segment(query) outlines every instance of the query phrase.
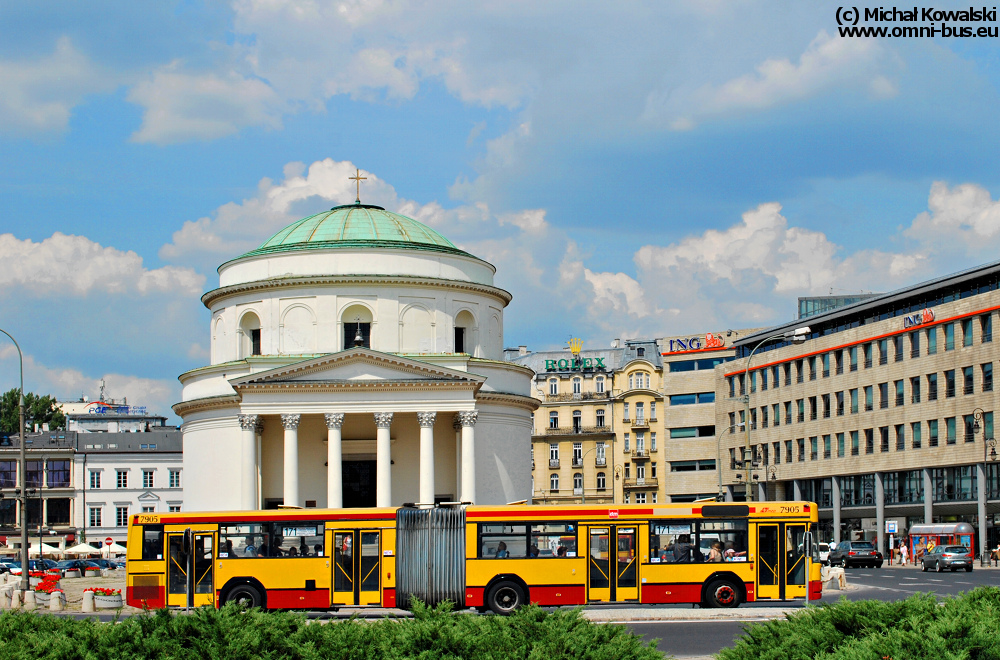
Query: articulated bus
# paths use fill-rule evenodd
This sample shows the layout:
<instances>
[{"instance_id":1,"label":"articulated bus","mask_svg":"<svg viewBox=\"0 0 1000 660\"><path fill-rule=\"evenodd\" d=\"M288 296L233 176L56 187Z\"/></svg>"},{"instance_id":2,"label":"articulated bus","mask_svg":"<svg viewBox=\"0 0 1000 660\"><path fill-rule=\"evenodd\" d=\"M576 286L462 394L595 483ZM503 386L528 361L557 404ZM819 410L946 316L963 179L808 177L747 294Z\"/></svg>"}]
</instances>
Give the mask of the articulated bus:
<instances>
[{"instance_id":1,"label":"articulated bus","mask_svg":"<svg viewBox=\"0 0 1000 660\"><path fill-rule=\"evenodd\" d=\"M604 506L456 506L359 509L285 509L247 512L140 514L132 516L129 531L126 598L129 605L148 608L220 605L234 600L249 608L328 610L346 607L408 607L413 596L431 605L448 600L459 606L506 613L528 602L549 606L618 602L646 603L697 603L707 607L735 607L743 602L818 599L821 595L818 548L813 541L818 520L816 504L803 502L763 502Z\"/></svg>"}]
</instances>

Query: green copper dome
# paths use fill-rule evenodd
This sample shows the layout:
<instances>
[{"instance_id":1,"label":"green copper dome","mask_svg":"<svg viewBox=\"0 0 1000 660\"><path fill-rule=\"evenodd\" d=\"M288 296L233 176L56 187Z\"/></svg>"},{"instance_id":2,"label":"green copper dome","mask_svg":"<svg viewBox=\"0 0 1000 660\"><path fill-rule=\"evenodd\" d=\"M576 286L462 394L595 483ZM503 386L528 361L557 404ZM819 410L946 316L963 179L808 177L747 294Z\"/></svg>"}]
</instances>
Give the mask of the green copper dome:
<instances>
[{"instance_id":1,"label":"green copper dome","mask_svg":"<svg viewBox=\"0 0 1000 660\"><path fill-rule=\"evenodd\" d=\"M417 221L405 216L387 211L383 207L361 204L340 205L326 211L304 218L286 227L274 235L257 248L241 257L245 257L303 250L383 247L435 251L456 254L466 254L438 232Z\"/></svg>"}]
</instances>

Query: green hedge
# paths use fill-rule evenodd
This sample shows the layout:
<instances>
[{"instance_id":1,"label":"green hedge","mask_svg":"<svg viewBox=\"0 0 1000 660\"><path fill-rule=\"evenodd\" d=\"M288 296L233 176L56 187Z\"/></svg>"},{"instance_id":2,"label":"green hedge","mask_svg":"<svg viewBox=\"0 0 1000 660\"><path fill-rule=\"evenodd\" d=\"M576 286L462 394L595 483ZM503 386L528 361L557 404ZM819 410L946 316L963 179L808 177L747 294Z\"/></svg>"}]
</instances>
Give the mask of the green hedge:
<instances>
[{"instance_id":1,"label":"green hedge","mask_svg":"<svg viewBox=\"0 0 1000 660\"><path fill-rule=\"evenodd\" d=\"M623 626L593 624L582 618L577 610L547 613L536 607L526 607L509 617L485 616L450 612L448 607L414 609L414 619L352 620L308 624L305 615L280 612L240 612L230 605L220 611L203 607L190 615L177 615L163 610L147 615L129 617L112 624L41 614L8 611L0 616L0 659L108 660L121 658L220 659L335 658L365 660L411 658L494 658L506 660L653 659L662 657L653 644L647 645Z\"/></svg>"},{"instance_id":2,"label":"green hedge","mask_svg":"<svg viewBox=\"0 0 1000 660\"><path fill-rule=\"evenodd\" d=\"M939 601L932 595L922 595L895 602L865 601L852 602L842 599L837 604L821 606L790 615L785 619L747 626L744 637L732 648L724 650L717 655L718 660L813 660L904 660L926 658L937 660L1000 660L1000 588L981 587L960 596Z\"/></svg>"}]
</instances>

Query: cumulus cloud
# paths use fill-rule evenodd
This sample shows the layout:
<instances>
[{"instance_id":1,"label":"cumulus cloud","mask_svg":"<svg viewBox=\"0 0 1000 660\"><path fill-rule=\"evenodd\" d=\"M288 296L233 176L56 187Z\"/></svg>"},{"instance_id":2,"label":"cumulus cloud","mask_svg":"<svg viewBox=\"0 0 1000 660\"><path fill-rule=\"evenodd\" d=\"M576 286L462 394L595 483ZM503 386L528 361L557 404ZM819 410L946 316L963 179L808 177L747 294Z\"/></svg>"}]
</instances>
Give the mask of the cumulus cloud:
<instances>
[{"instance_id":1,"label":"cumulus cloud","mask_svg":"<svg viewBox=\"0 0 1000 660\"><path fill-rule=\"evenodd\" d=\"M956 250L979 255L996 255L1000 244L1000 201L994 201L989 191L974 183L966 183L949 188L944 181L936 181L932 185L928 201L928 210L918 215L904 233L909 238L922 244L935 245L940 249Z\"/></svg>"},{"instance_id":2,"label":"cumulus cloud","mask_svg":"<svg viewBox=\"0 0 1000 660\"><path fill-rule=\"evenodd\" d=\"M24 356L25 390L43 394L50 394L63 401L77 399L82 396L97 399L103 380L106 396L118 400L127 399L131 405L146 406L151 413L161 414L167 417L173 417L171 406L180 399L180 387L176 379L158 380L132 375L113 373L106 373L96 376L88 375L74 368L49 367L29 354ZM15 348L10 344L0 347L0 362L7 374L18 372L18 355ZM17 387L17 382L6 387Z\"/></svg>"},{"instance_id":3,"label":"cumulus cloud","mask_svg":"<svg viewBox=\"0 0 1000 660\"><path fill-rule=\"evenodd\" d=\"M167 266L151 270L144 267L142 258L133 251L122 251L115 248L102 246L84 237L57 233L37 243L29 239L21 240L9 233L0 235L0 261L5 265L0 271L0 283L8 295L16 288L30 290L39 295L64 294L84 295L93 292L120 293L128 292L140 294L163 293L186 295L199 295L203 289L205 278L187 267Z\"/></svg>"},{"instance_id":4,"label":"cumulus cloud","mask_svg":"<svg viewBox=\"0 0 1000 660\"><path fill-rule=\"evenodd\" d=\"M132 141L162 145L193 140L210 140L233 134L244 128L257 126L273 129L282 128L281 117L287 106L266 82L241 75L237 72L192 74L179 71L180 64L175 62L135 85L128 94L128 100L144 108L142 125L132 136Z\"/></svg>"},{"instance_id":5,"label":"cumulus cloud","mask_svg":"<svg viewBox=\"0 0 1000 660\"><path fill-rule=\"evenodd\" d=\"M891 97L897 93L897 86L893 79L899 67L899 60L875 39L857 39L832 37L824 29L813 39L795 64L787 58L766 60L755 67L755 72L731 79L720 85L707 84L693 89L686 86L650 93L643 116L647 120L658 122L666 121L674 130L688 130L705 118L726 115L737 111L760 110L808 98L834 89L859 91L877 98Z\"/></svg>"},{"instance_id":6,"label":"cumulus cloud","mask_svg":"<svg viewBox=\"0 0 1000 660\"><path fill-rule=\"evenodd\" d=\"M52 54L33 60L12 60L0 61L0 131L18 135L66 131L74 107L83 102L87 95L114 90L121 81L119 77L103 70L75 48L68 37L58 39Z\"/></svg>"}]
</instances>

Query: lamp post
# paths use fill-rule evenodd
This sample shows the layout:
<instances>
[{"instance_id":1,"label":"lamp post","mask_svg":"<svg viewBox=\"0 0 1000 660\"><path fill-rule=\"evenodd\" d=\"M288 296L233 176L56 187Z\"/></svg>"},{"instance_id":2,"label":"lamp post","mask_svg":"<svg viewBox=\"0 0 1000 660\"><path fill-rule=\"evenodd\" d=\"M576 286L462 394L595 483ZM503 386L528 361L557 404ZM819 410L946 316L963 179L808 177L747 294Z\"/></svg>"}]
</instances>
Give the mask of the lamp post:
<instances>
[{"instance_id":1,"label":"lamp post","mask_svg":"<svg viewBox=\"0 0 1000 660\"><path fill-rule=\"evenodd\" d=\"M782 338L791 340L795 345L805 342L811 327L803 326L786 332L774 334L758 342L749 354L744 374L744 382L745 392L744 396L745 414L746 449L744 456L750 451L751 445L750 432L751 428L750 417L750 397L751 389L749 375L753 356L762 345L774 339ZM752 501L753 497L751 485L750 461L743 460L746 473L745 485L747 496L747 501Z\"/></svg>"},{"instance_id":2,"label":"lamp post","mask_svg":"<svg viewBox=\"0 0 1000 660\"><path fill-rule=\"evenodd\" d=\"M979 486L979 526L981 567L985 565L988 549L986 515L986 504L988 497L987 478L989 461L995 461L997 457L996 447L997 443L995 437L984 437L984 456L981 479ZM976 408L973 412L974 417L973 434L978 434L982 428L980 422L986 414L982 408Z\"/></svg>"},{"instance_id":3,"label":"lamp post","mask_svg":"<svg viewBox=\"0 0 1000 660\"><path fill-rule=\"evenodd\" d=\"M584 480L586 475L585 466L585 460L588 455L593 452L598 448L598 444L594 444L596 445L585 452L581 457L580 465L581 469L584 469ZM585 504L585 479L583 485L581 489L581 504ZM595 469L596 471L596 464Z\"/></svg>"},{"instance_id":4,"label":"lamp post","mask_svg":"<svg viewBox=\"0 0 1000 660\"><path fill-rule=\"evenodd\" d=\"M721 437L732 430L742 425L738 423L728 427L719 433L717 435L717 458L716 469L718 477L718 489L717 501L724 501L725 497L722 480L721 455Z\"/></svg>"},{"instance_id":5,"label":"lamp post","mask_svg":"<svg viewBox=\"0 0 1000 660\"><path fill-rule=\"evenodd\" d=\"M0 329L2 333L12 340L19 354L20 383L19 388L19 442L20 448L18 461L19 465L20 486L18 497L20 503L21 549L21 571L20 590L25 591L29 590L28 559L28 537L25 487L26 483L25 415L25 407L23 391L23 355L17 341L5 330Z\"/></svg>"}]
</instances>

